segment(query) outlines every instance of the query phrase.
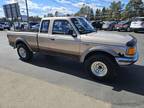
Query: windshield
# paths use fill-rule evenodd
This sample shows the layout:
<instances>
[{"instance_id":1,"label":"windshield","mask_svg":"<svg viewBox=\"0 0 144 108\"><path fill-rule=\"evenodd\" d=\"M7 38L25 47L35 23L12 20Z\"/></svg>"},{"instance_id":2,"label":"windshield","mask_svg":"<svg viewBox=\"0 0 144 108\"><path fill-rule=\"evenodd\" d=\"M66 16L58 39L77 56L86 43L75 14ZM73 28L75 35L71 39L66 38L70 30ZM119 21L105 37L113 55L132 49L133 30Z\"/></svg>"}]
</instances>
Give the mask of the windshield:
<instances>
[{"instance_id":1,"label":"windshield","mask_svg":"<svg viewBox=\"0 0 144 108\"><path fill-rule=\"evenodd\" d=\"M80 34L86 34L94 32L96 32L96 31L90 23L84 18L72 18L71 20L74 25Z\"/></svg>"},{"instance_id":2,"label":"windshield","mask_svg":"<svg viewBox=\"0 0 144 108\"><path fill-rule=\"evenodd\" d=\"M125 24L129 22L130 21L122 21L117 24Z\"/></svg>"},{"instance_id":3,"label":"windshield","mask_svg":"<svg viewBox=\"0 0 144 108\"><path fill-rule=\"evenodd\" d=\"M143 18L137 17L139 18L135 18L134 21L144 21L144 18Z\"/></svg>"},{"instance_id":4,"label":"windshield","mask_svg":"<svg viewBox=\"0 0 144 108\"><path fill-rule=\"evenodd\" d=\"M109 24L113 22L110 21L104 21L104 24Z\"/></svg>"}]
</instances>

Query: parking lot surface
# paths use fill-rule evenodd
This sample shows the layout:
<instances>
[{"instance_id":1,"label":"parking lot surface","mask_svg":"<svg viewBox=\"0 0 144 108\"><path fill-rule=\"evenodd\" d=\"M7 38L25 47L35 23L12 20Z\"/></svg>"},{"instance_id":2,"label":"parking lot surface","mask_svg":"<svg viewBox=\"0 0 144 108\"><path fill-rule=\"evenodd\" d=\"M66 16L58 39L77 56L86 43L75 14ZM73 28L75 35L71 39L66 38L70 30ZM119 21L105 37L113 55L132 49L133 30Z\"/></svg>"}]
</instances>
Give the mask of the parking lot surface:
<instances>
[{"instance_id":1,"label":"parking lot surface","mask_svg":"<svg viewBox=\"0 0 144 108\"><path fill-rule=\"evenodd\" d=\"M117 78L115 80L108 82L102 82L96 81L91 78L90 78L88 74L84 72L83 67L82 65L75 61L67 59L60 57L55 57L36 54L33 59L32 63L27 63L20 61L18 56L16 50L13 50L8 44L7 38L6 35L7 33L3 31L4 32L0 32L0 68L3 68L12 71L16 73L35 78L39 80L45 81L52 84L69 88L77 92L82 94L96 99L102 101L106 102L111 103L113 108L122 108L120 107L129 108L142 108L144 107L143 103L144 103L144 53L144 34L140 33L134 34L136 33L122 32L110 32L113 33L118 33L124 35L128 34L132 34L134 36L138 39L138 48L140 56L140 58L138 62L134 65L127 67L122 67L120 71L119 69L119 74Z\"/></svg>"}]
</instances>

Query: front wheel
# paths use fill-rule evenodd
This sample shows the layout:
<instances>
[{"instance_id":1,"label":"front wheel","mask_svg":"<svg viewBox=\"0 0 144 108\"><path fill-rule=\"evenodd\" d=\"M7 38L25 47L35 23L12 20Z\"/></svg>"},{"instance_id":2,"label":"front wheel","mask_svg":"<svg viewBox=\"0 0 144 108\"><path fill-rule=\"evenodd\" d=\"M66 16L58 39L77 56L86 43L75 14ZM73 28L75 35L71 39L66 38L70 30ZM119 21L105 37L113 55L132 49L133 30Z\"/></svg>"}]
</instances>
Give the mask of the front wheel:
<instances>
[{"instance_id":1,"label":"front wheel","mask_svg":"<svg viewBox=\"0 0 144 108\"><path fill-rule=\"evenodd\" d=\"M93 56L89 58L85 61L85 65L86 71L88 71L90 75L99 80L105 80L112 79L114 77L117 65L115 62L115 61L108 57L104 55L96 55L98 56Z\"/></svg>"},{"instance_id":2,"label":"front wheel","mask_svg":"<svg viewBox=\"0 0 144 108\"><path fill-rule=\"evenodd\" d=\"M17 47L17 51L19 56L22 61L28 61L32 59L33 55L33 54L25 44L18 44Z\"/></svg>"},{"instance_id":3,"label":"front wheel","mask_svg":"<svg viewBox=\"0 0 144 108\"><path fill-rule=\"evenodd\" d=\"M130 32L131 30L129 26L127 29L127 32Z\"/></svg>"}]
</instances>

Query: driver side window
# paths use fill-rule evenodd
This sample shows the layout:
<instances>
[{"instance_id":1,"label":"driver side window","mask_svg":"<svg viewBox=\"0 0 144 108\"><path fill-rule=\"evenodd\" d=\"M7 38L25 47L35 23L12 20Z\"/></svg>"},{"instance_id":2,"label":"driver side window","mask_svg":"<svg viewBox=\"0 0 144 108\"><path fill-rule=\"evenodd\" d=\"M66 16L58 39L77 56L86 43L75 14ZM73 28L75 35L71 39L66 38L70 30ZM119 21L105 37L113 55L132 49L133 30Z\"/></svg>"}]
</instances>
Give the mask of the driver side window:
<instances>
[{"instance_id":1,"label":"driver side window","mask_svg":"<svg viewBox=\"0 0 144 108\"><path fill-rule=\"evenodd\" d=\"M70 23L66 20L55 20L53 25L53 29L52 33L55 34L69 35L71 35L71 31L73 31L73 29Z\"/></svg>"}]
</instances>

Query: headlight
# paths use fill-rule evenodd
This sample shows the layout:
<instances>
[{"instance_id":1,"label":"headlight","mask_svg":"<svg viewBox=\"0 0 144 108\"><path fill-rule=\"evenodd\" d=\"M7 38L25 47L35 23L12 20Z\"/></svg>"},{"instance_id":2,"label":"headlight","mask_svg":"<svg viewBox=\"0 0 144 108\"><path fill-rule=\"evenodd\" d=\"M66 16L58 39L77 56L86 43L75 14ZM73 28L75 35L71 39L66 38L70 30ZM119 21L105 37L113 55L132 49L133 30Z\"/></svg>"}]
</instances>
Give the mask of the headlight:
<instances>
[{"instance_id":1,"label":"headlight","mask_svg":"<svg viewBox=\"0 0 144 108\"><path fill-rule=\"evenodd\" d=\"M134 38L130 41L126 43L128 44L125 44L129 47L134 47L137 43L137 39L131 35L129 35L133 37Z\"/></svg>"},{"instance_id":2,"label":"headlight","mask_svg":"<svg viewBox=\"0 0 144 108\"><path fill-rule=\"evenodd\" d=\"M136 51L136 47L129 47L127 50L127 55L135 55Z\"/></svg>"}]
</instances>

